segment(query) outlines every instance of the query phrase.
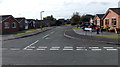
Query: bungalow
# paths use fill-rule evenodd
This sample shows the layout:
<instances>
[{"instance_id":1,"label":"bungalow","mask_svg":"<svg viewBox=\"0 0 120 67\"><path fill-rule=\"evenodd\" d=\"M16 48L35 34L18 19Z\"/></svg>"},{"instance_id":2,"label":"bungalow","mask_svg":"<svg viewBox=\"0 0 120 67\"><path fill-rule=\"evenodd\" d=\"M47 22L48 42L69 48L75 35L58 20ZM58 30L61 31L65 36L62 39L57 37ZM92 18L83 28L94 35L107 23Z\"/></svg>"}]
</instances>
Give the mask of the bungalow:
<instances>
[{"instance_id":1,"label":"bungalow","mask_svg":"<svg viewBox=\"0 0 120 67\"><path fill-rule=\"evenodd\" d=\"M28 23L28 29L32 29L35 28L35 20L33 19L26 19Z\"/></svg>"},{"instance_id":2,"label":"bungalow","mask_svg":"<svg viewBox=\"0 0 120 67\"><path fill-rule=\"evenodd\" d=\"M24 16L23 18L14 18L18 21L20 28L20 30L25 30L26 25Z\"/></svg>"},{"instance_id":3,"label":"bungalow","mask_svg":"<svg viewBox=\"0 0 120 67\"><path fill-rule=\"evenodd\" d=\"M103 22L102 17L106 14L96 14L96 15L93 20L95 25L102 26L103 26Z\"/></svg>"},{"instance_id":4,"label":"bungalow","mask_svg":"<svg viewBox=\"0 0 120 67\"><path fill-rule=\"evenodd\" d=\"M35 28L39 28L44 26L43 25L42 20L34 20L36 21L35 26Z\"/></svg>"},{"instance_id":5,"label":"bungalow","mask_svg":"<svg viewBox=\"0 0 120 67\"><path fill-rule=\"evenodd\" d=\"M17 20L11 15L0 15L1 19L0 22L0 26L2 31L0 32L3 34L12 33L10 32L15 32L19 31L19 24Z\"/></svg>"},{"instance_id":6,"label":"bungalow","mask_svg":"<svg viewBox=\"0 0 120 67\"><path fill-rule=\"evenodd\" d=\"M120 8L109 8L105 15L104 15L102 19L103 19L103 26L113 27L116 28L120 28Z\"/></svg>"}]
</instances>

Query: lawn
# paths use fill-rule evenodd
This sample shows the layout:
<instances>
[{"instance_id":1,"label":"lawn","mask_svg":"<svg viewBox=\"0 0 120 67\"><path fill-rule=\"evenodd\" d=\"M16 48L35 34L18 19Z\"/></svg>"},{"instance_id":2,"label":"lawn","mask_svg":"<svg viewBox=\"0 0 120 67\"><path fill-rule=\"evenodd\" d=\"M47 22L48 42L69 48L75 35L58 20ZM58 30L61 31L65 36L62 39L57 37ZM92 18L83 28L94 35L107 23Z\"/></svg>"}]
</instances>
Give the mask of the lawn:
<instances>
[{"instance_id":1,"label":"lawn","mask_svg":"<svg viewBox=\"0 0 120 67\"><path fill-rule=\"evenodd\" d=\"M114 35L93 35L93 36L106 38L117 39L119 38L120 40L120 35L116 34Z\"/></svg>"},{"instance_id":2,"label":"lawn","mask_svg":"<svg viewBox=\"0 0 120 67\"><path fill-rule=\"evenodd\" d=\"M38 30L42 30L40 29L42 28L39 28L35 29L25 30L17 32L13 32L12 34L19 35L25 34L37 31ZM44 27L44 28L41 29L45 29L50 28L51 27Z\"/></svg>"}]
</instances>

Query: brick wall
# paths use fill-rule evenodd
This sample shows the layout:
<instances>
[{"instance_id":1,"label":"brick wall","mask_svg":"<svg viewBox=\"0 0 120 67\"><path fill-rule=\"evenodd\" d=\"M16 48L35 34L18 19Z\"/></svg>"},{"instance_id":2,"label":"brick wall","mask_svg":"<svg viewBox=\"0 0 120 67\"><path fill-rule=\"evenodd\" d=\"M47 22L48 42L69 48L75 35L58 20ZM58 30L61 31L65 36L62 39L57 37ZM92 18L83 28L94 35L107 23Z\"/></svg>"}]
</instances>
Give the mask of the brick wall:
<instances>
[{"instance_id":1,"label":"brick wall","mask_svg":"<svg viewBox=\"0 0 120 67\"><path fill-rule=\"evenodd\" d=\"M19 23L13 18L11 17L6 20L2 22L2 30L3 34L6 33L16 32L19 31ZM4 22L9 22L9 28L7 29L4 28ZM16 28L12 28L12 23L15 22L16 22Z\"/></svg>"}]
</instances>

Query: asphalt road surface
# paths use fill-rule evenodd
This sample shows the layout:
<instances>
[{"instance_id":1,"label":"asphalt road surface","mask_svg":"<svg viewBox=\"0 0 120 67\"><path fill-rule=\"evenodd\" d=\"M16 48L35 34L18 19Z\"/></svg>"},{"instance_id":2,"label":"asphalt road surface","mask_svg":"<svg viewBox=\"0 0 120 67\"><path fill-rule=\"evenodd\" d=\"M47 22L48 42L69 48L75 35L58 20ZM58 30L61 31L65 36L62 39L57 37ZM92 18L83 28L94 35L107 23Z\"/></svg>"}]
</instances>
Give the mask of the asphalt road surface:
<instances>
[{"instance_id":1,"label":"asphalt road surface","mask_svg":"<svg viewBox=\"0 0 120 67\"><path fill-rule=\"evenodd\" d=\"M88 41L82 40L77 40L68 38L64 36L64 32L65 30L69 30L69 27L67 26L60 26L55 28L54 28L51 30L41 33L40 34L28 37L19 39L4 41L3 40L2 49L2 64L5 65L118 65L118 50L120 49L118 46L114 45L106 44L95 42Z\"/></svg>"}]
</instances>

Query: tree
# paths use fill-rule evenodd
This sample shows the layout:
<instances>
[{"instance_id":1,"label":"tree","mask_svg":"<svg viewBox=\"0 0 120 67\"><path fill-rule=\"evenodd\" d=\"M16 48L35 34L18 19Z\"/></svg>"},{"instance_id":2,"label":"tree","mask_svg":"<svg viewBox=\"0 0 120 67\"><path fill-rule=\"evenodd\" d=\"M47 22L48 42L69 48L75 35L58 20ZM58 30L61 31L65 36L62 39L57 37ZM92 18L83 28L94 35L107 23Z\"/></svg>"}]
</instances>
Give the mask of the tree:
<instances>
[{"instance_id":1,"label":"tree","mask_svg":"<svg viewBox=\"0 0 120 67\"><path fill-rule=\"evenodd\" d=\"M48 16L44 18L44 20L48 20L55 21L56 20L53 16L53 15L49 16Z\"/></svg>"},{"instance_id":2,"label":"tree","mask_svg":"<svg viewBox=\"0 0 120 67\"><path fill-rule=\"evenodd\" d=\"M78 12L74 13L73 14L73 15L71 19L71 24L74 25L79 24L80 20L80 16Z\"/></svg>"},{"instance_id":3,"label":"tree","mask_svg":"<svg viewBox=\"0 0 120 67\"><path fill-rule=\"evenodd\" d=\"M85 23L86 22L90 22L90 19L94 17L93 15L87 14L86 15L82 15L81 20L81 21Z\"/></svg>"}]
</instances>

